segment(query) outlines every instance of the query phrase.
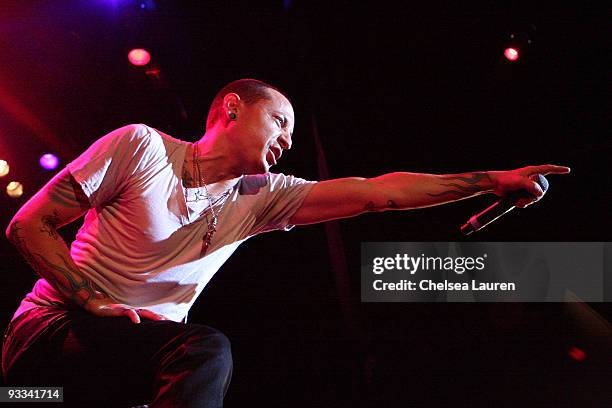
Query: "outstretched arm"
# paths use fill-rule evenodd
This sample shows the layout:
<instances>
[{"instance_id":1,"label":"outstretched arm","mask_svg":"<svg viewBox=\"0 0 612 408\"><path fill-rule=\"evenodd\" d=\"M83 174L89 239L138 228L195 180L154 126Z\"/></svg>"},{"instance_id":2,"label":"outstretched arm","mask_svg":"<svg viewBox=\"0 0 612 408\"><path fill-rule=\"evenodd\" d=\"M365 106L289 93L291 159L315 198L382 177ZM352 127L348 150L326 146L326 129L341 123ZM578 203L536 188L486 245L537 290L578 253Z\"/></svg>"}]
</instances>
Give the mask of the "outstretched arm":
<instances>
[{"instance_id":1,"label":"outstretched arm","mask_svg":"<svg viewBox=\"0 0 612 408\"><path fill-rule=\"evenodd\" d=\"M71 257L66 243L58 233L57 229L81 217L89 208L89 203L80 186L69 173L67 169L63 169L19 210L10 223L6 231L7 238L12 242L35 271L68 299L92 313L99 316L115 316L126 315L136 323L140 322L139 313L143 317L159 320L164 318L148 310L137 310L126 305L117 304L110 298L93 282L81 273Z\"/></svg>"},{"instance_id":2,"label":"outstretched arm","mask_svg":"<svg viewBox=\"0 0 612 408\"><path fill-rule=\"evenodd\" d=\"M290 223L296 225L317 223L335 219L351 217L368 212L377 212L391 210L403 210L433 206L463 199L486 193L493 193L501 197L512 191L526 190L534 197L530 199L522 199L517 203L517 207L525 207L544 194L538 184L528 178L534 174L561 174L569 172L569 168L555 165L542 165L540 166L531 166L509 171L490 171L443 175L412 173L391 173L370 179L353 177L319 182L313 187L300 208L291 219Z\"/></svg>"}]
</instances>

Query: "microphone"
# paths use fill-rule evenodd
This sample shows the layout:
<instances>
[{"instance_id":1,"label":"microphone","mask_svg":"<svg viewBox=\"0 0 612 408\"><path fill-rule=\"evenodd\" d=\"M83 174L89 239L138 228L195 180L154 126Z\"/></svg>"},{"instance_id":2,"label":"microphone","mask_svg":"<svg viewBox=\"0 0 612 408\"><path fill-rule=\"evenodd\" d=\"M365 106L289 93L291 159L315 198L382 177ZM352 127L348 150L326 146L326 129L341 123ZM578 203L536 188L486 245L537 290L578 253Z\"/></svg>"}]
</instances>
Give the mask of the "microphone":
<instances>
[{"instance_id":1,"label":"microphone","mask_svg":"<svg viewBox=\"0 0 612 408\"><path fill-rule=\"evenodd\" d=\"M515 208L517 201L522 198L526 198L532 196L525 190L517 190L519 191L509 193L508 195L472 217L461 227L461 233L466 236L483 228L503 215ZM542 174L536 174L529 177L529 178L537 183L545 193L550 185L547 180Z\"/></svg>"}]
</instances>

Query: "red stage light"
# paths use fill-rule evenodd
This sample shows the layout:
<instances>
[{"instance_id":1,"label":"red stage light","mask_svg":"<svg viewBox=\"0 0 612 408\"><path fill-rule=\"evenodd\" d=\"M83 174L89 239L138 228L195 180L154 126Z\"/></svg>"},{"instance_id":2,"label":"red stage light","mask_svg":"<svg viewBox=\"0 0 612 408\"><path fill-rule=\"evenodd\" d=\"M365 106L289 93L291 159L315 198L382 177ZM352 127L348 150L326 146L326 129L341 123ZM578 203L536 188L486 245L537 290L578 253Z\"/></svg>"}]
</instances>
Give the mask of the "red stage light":
<instances>
[{"instance_id":1,"label":"red stage light","mask_svg":"<svg viewBox=\"0 0 612 408\"><path fill-rule=\"evenodd\" d=\"M145 74L150 77L158 79L160 78L161 72L160 68L155 66L153 66L146 69Z\"/></svg>"},{"instance_id":2,"label":"red stage light","mask_svg":"<svg viewBox=\"0 0 612 408\"><path fill-rule=\"evenodd\" d=\"M128 53L128 58L131 63L136 66L142 66L146 65L150 62L151 58L150 54L147 50L143 49L133 49Z\"/></svg>"},{"instance_id":3,"label":"red stage light","mask_svg":"<svg viewBox=\"0 0 612 408\"><path fill-rule=\"evenodd\" d=\"M568 351L568 355L573 359L577 361L584 361L586 357L586 353L582 350L576 347L571 347Z\"/></svg>"},{"instance_id":4,"label":"red stage light","mask_svg":"<svg viewBox=\"0 0 612 408\"><path fill-rule=\"evenodd\" d=\"M519 52L518 49L510 47L508 48L506 48L504 52L504 56L509 60L511 61L515 61L518 60L519 56Z\"/></svg>"}]
</instances>

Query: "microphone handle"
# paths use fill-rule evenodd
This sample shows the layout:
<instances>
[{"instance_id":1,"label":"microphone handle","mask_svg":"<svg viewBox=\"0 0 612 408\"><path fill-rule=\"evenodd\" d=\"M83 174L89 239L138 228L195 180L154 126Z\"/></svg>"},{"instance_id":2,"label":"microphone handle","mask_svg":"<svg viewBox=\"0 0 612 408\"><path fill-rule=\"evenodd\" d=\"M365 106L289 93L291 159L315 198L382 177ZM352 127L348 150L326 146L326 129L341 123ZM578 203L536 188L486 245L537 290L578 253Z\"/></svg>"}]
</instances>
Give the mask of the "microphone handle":
<instances>
[{"instance_id":1,"label":"microphone handle","mask_svg":"<svg viewBox=\"0 0 612 408\"><path fill-rule=\"evenodd\" d=\"M466 236L483 228L503 215L515 208L516 200L507 198L496 202L479 213L471 217L461 228L462 235Z\"/></svg>"},{"instance_id":2,"label":"microphone handle","mask_svg":"<svg viewBox=\"0 0 612 408\"><path fill-rule=\"evenodd\" d=\"M519 199L523 198L527 198L531 196L526 190L518 190L510 193L500 200L494 203L479 213L471 217L461 228L461 233L465 236L472 234L474 232L479 230L494 221L514 208ZM546 178L540 174L535 174L528 177L534 181L541 187L544 192L548 191L549 184Z\"/></svg>"}]
</instances>

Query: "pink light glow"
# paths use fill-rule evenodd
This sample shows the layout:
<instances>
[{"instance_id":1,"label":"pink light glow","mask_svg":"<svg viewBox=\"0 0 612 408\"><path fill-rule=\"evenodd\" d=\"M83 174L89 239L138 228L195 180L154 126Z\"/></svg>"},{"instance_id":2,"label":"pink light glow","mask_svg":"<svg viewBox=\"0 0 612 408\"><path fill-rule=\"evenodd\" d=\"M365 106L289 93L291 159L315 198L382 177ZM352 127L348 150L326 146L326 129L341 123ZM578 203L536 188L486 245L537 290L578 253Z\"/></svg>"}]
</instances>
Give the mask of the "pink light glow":
<instances>
[{"instance_id":1,"label":"pink light glow","mask_svg":"<svg viewBox=\"0 0 612 408\"><path fill-rule=\"evenodd\" d=\"M44 169L51 170L58 168L59 160L56 155L50 154L45 154L40 158L39 163Z\"/></svg>"},{"instance_id":2,"label":"pink light glow","mask_svg":"<svg viewBox=\"0 0 612 408\"><path fill-rule=\"evenodd\" d=\"M513 48L506 48L504 52L504 55L508 60L513 61L514 61L518 60L519 56L519 52L517 49Z\"/></svg>"},{"instance_id":3,"label":"pink light glow","mask_svg":"<svg viewBox=\"0 0 612 408\"><path fill-rule=\"evenodd\" d=\"M150 62L151 58L150 54L147 50L143 49L133 49L128 53L128 58L131 63L136 66L142 66L146 65Z\"/></svg>"}]
</instances>

